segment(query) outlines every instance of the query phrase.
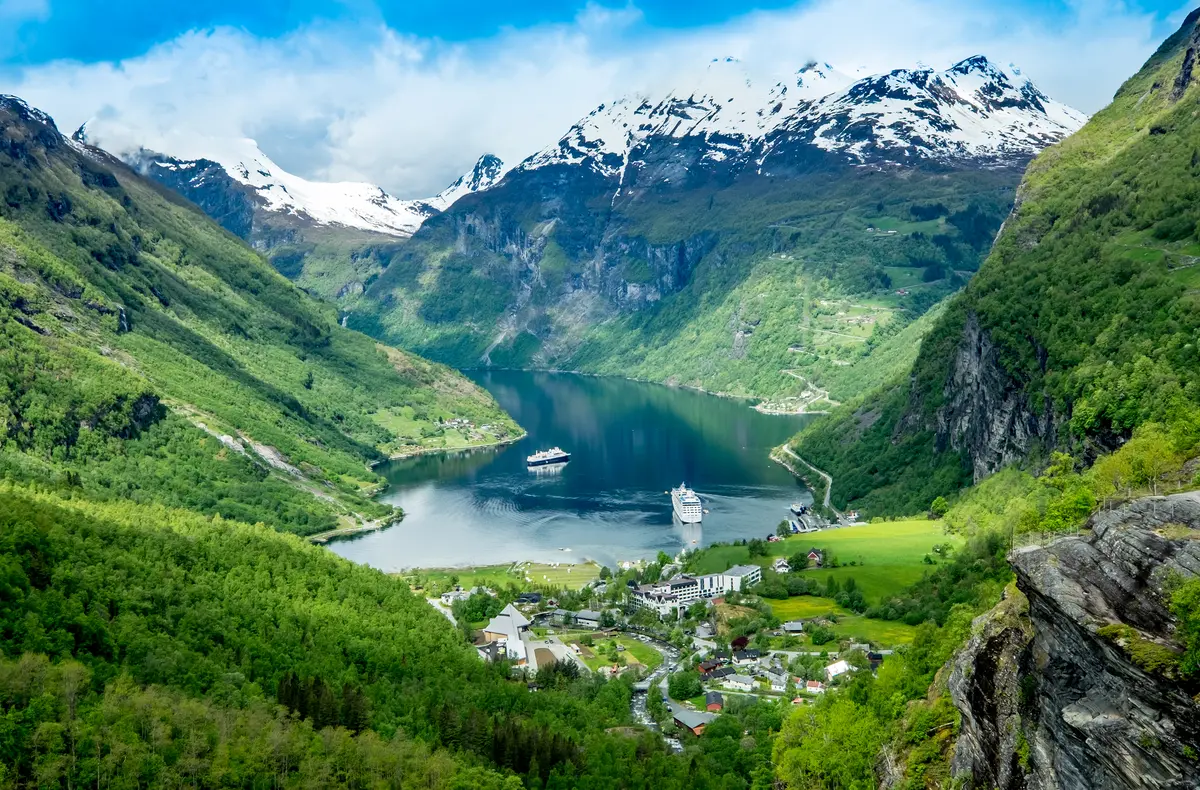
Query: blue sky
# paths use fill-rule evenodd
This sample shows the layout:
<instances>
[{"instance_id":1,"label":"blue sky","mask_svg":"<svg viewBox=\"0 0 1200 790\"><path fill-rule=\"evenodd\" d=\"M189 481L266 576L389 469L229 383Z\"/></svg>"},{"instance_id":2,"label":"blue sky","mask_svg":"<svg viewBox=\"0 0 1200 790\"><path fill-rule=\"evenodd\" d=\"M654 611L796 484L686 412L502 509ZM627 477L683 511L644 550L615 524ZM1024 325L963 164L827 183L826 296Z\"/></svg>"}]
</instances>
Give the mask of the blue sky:
<instances>
[{"instance_id":1,"label":"blue sky","mask_svg":"<svg viewBox=\"0 0 1200 790\"><path fill-rule=\"evenodd\" d=\"M940 67L974 54L1020 65L1045 92L1086 112L1098 110L1181 20L1187 7L1163 0L800 0L765 0L752 4L706 0L629 0L625 2L500 2L478 0L0 0L0 93L14 93L49 112L67 129L86 121L111 149L145 145L174 153L201 152L221 139L251 137L284 168L311 178L372 181L404 197L435 193L488 150L513 163L557 139L573 122L599 104L630 93L653 95L694 86L713 57L735 56L754 79L782 80L811 57L845 70L879 72L920 63Z\"/></svg>"},{"instance_id":2,"label":"blue sky","mask_svg":"<svg viewBox=\"0 0 1200 790\"><path fill-rule=\"evenodd\" d=\"M197 0L165 3L159 0L0 0L0 22L4 21L3 8L9 7L19 33L2 54L9 65L42 63L59 59L73 59L88 62L124 59L144 52L154 45L194 29L229 26L242 29L257 37L272 38L315 22L371 21L411 35L457 41L488 38L507 28L528 28L536 25L571 22L587 4L582 2L495 2L491 0ZM674 29L718 25L753 10L772 10L805 4L776 0L744 3L725 0L641 0L635 4L649 28ZM1089 3L1021 0L1012 4L1052 25ZM1180 2L1145 0L1121 4L1159 16L1165 23L1180 11ZM622 8L620 3L600 3L607 7Z\"/></svg>"}]
</instances>

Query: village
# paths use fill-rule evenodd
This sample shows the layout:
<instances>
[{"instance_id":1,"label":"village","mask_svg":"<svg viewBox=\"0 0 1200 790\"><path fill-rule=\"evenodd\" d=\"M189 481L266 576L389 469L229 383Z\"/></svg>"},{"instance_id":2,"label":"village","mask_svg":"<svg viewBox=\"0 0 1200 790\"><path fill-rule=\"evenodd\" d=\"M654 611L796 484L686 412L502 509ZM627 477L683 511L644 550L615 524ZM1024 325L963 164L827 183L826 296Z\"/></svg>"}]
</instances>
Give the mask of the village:
<instances>
[{"instance_id":1,"label":"village","mask_svg":"<svg viewBox=\"0 0 1200 790\"><path fill-rule=\"evenodd\" d=\"M845 631L846 618L814 608L811 616L780 618L773 609L786 609L761 595L782 582L820 573L832 559L827 549L812 545L788 556L759 556L712 573L696 573L693 568L711 558L685 551L673 558L661 553L654 561L621 563L615 571L600 567L590 579L586 566L561 563L545 568L559 579L576 573L580 583L554 584L530 564L517 564L512 585L456 585L429 599L470 639L482 661L509 663L513 674L536 688L542 672L568 670L631 683L635 719L668 735L690 732L697 735L730 704L763 701L798 706L814 703L824 694L835 693L858 673L874 673L892 652L896 641L863 639ZM745 551L789 548L819 532L847 532L806 511L782 523L774 534L746 542ZM713 548L712 555L742 549L737 545Z\"/></svg>"}]
</instances>

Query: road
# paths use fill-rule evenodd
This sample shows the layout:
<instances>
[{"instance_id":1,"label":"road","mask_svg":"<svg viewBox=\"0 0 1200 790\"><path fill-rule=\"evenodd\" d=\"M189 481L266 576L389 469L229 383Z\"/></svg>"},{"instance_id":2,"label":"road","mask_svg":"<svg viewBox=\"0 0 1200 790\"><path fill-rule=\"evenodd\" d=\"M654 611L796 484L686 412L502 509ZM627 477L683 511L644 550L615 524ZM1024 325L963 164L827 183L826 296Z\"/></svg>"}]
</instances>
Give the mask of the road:
<instances>
[{"instance_id":1,"label":"road","mask_svg":"<svg viewBox=\"0 0 1200 790\"><path fill-rule=\"evenodd\" d=\"M649 685L646 693L635 693L631 701L631 714L635 721L655 731L659 730L658 723L652 720L647 709L648 694L659 693L666 699L668 676L673 669L677 669L680 656L679 651L672 646L641 635L634 636L659 652L663 658L663 662L643 681ZM665 737L665 741L672 750L678 752L682 752L682 744L677 738Z\"/></svg>"},{"instance_id":2,"label":"road","mask_svg":"<svg viewBox=\"0 0 1200 790\"><path fill-rule=\"evenodd\" d=\"M832 477L827 473L817 468L795 453L785 444L779 448L783 453L807 467L822 478L826 482L823 506L834 513L839 520L843 519L843 514L831 505L831 493L833 482ZM795 474L797 471L784 461L780 461Z\"/></svg>"}]
</instances>

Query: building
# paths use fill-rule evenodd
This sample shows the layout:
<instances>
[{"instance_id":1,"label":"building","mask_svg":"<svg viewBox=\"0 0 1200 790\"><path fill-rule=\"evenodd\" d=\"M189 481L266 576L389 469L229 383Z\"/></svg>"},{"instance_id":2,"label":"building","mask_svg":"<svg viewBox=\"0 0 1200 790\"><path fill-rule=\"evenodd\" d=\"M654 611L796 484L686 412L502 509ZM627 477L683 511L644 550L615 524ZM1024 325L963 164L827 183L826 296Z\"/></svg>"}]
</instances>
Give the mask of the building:
<instances>
[{"instance_id":1,"label":"building","mask_svg":"<svg viewBox=\"0 0 1200 790\"><path fill-rule=\"evenodd\" d=\"M591 610L581 610L574 615L574 623L581 627L597 629L601 627L602 613Z\"/></svg>"},{"instance_id":2,"label":"building","mask_svg":"<svg viewBox=\"0 0 1200 790\"><path fill-rule=\"evenodd\" d=\"M811 694L820 694L825 692L825 686L822 682L815 680L810 680L805 683L805 691Z\"/></svg>"},{"instance_id":3,"label":"building","mask_svg":"<svg viewBox=\"0 0 1200 790\"><path fill-rule=\"evenodd\" d=\"M797 634L803 632L804 628L804 625L802 621L787 621L782 624L781 628L785 633L792 634Z\"/></svg>"},{"instance_id":4,"label":"building","mask_svg":"<svg viewBox=\"0 0 1200 790\"><path fill-rule=\"evenodd\" d=\"M823 551L814 547L810 551L807 556L808 560L817 567L822 567L824 560Z\"/></svg>"},{"instance_id":5,"label":"building","mask_svg":"<svg viewBox=\"0 0 1200 790\"><path fill-rule=\"evenodd\" d=\"M720 712L723 708L723 696L718 692L714 691L706 692L706 710L709 712Z\"/></svg>"},{"instance_id":6,"label":"building","mask_svg":"<svg viewBox=\"0 0 1200 790\"><path fill-rule=\"evenodd\" d=\"M699 736L703 733L705 726L716 717L712 714L705 712L692 711L684 708L676 708L673 714L675 724L680 727L687 729L695 735Z\"/></svg>"},{"instance_id":7,"label":"building","mask_svg":"<svg viewBox=\"0 0 1200 790\"><path fill-rule=\"evenodd\" d=\"M754 690L756 684L754 679L750 676L733 674L723 679L724 685L730 688L748 692Z\"/></svg>"},{"instance_id":8,"label":"building","mask_svg":"<svg viewBox=\"0 0 1200 790\"><path fill-rule=\"evenodd\" d=\"M777 573L784 574L790 572L790 565L786 558L780 557L775 560L773 564L773 570Z\"/></svg>"},{"instance_id":9,"label":"building","mask_svg":"<svg viewBox=\"0 0 1200 790\"><path fill-rule=\"evenodd\" d=\"M723 573L692 577L684 574L668 581L663 581L634 588L631 592L635 604L643 608L653 609L662 616L676 613L699 599L716 599L732 591L740 591L760 582L762 578L762 568L755 565L733 566Z\"/></svg>"},{"instance_id":10,"label":"building","mask_svg":"<svg viewBox=\"0 0 1200 790\"><path fill-rule=\"evenodd\" d=\"M529 631L530 621L510 603L483 628L483 638L485 643L495 643L503 649L505 657L516 662L519 667L527 664L527 655L522 636Z\"/></svg>"},{"instance_id":11,"label":"building","mask_svg":"<svg viewBox=\"0 0 1200 790\"><path fill-rule=\"evenodd\" d=\"M841 675L852 671L853 667L845 660L840 660L826 667L826 674L827 680L831 681Z\"/></svg>"},{"instance_id":12,"label":"building","mask_svg":"<svg viewBox=\"0 0 1200 790\"><path fill-rule=\"evenodd\" d=\"M757 663L761 656L760 650L754 649L746 649L735 652L733 658L733 663L740 666L750 664Z\"/></svg>"},{"instance_id":13,"label":"building","mask_svg":"<svg viewBox=\"0 0 1200 790\"><path fill-rule=\"evenodd\" d=\"M723 665L723 662L716 660L707 660L700 663L697 668L699 673L702 675L706 675L719 668Z\"/></svg>"},{"instance_id":14,"label":"building","mask_svg":"<svg viewBox=\"0 0 1200 790\"><path fill-rule=\"evenodd\" d=\"M715 681L735 675L736 671L734 668L726 666L722 666L705 674L705 679Z\"/></svg>"},{"instance_id":15,"label":"building","mask_svg":"<svg viewBox=\"0 0 1200 790\"><path fill-rule=\"evenodd\" d=\"M789 677L786 672L768 671L766 674L771 691L777 693L783 693L786 689Z\"/></svg>"},{"instance_id":16,"label":"building","mask_svg":"<svg viewBox=\"0 0 1200 790\"><path fill-rule=\"evenodd\" d=\"M741 591L760 582L762 578L762 568L756 565L739 565L731 568L722 575L725 585L722 593L733 591Z\"/></svg>"}]
</instances>

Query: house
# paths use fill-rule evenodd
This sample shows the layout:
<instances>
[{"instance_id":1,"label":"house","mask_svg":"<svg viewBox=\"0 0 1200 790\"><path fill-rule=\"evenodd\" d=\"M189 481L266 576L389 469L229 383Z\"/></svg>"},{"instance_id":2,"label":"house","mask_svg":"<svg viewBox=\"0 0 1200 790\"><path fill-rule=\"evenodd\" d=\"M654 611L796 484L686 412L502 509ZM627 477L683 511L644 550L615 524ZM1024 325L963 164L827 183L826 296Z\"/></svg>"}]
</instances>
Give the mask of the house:
<instances>
[{"instance_id":1,"label":"house","mask_svg":"<svg viewBox=\"0 0 1200 790\"><path fill-rule=\"evenodd\" d=\"M748 692L754 690L756 684L754 678L744 675L737 675L735 674L723 679L724 685L730 688Z\"/></svg>"},{"instance_id":2,"label":"house","mask_svg":"<svg viewBox=\"0 0 1200 790\"><path fill-rule=\"evenodd\" d=\"M811 694L820 694L825 692L825 686L822 682L815 680L810 680L805 683L804 690Z\"/></svg>"},{"instance_id":3,"label":"house","mask_svg":"<svg viewBox=\"0 0 1200 790\"><path fill-rule=\"evenodd\" d=\"M790 572L790 565L786 558L781 557L776 559L773 565L773 570L777 573L785 574Z\"/></svg>"},{"instance_id":4,"label":"house","mask_svg":"<svg viewBox=\"0 0 1200 790\"><path fill-rule=\"evenodd\" d=\"M707 660L700 663L697 668L701 675L707 675L722 666L722 662L717 660Z\"/></svg>"},{"instance_id":5,"label":"house","mask_svg":"<svg viewBox=\"0 0 1200 790\"><path fill-rule=\"evenodd\" d=\"M602 614L599 612L591 610L581 610L575 614L574 620L577 625L581 627L594 629L599 628L601 624Z\"/></svg>"},{"instance_id":6,"label":"house","mask_svg":"<svg viewBox=\"0 0 1200 790\"><path fill-rule=\"evenodd\" d=\"M781 628L785 633L792 634L797 634L803 632L804 629L804 625L803 621L787 621L782 624Z\"/></svg>"},{"instance_id":7,"label":"house","mask_svg":"<svg viewBox=\"0 0 1200 790\"><path fill-rule=\"evenodd\" d=\"M873 651L867 651L866 657L870 663L870 667L873 672L877 670L884 660L884 656L882 653Z\"/></svg>"},{"instance_id":8,"label":"house","mask_svg":"<svg viewBox=\"0 0 1200 790\"><path fill-rule=\"evenodd\" d=\"M853 667L845 660L840 660L828 666L825 669L827 680L831 681L841 675L852 671Z\"/></svg>"},{"instance_id":9,"label":"house","mask_svg":"<svg viewBox=\"0 0 1200 790\"><path fill-rule=\"evenodd\" d=\"M724 666L716 669L712 670L705 675L706 680L716 681L735 675L737 671L731 667Z\"/></svg>"},{"instance_id":10,"label":"house","mask_svg":"<svg viewBox=\"0 0 1200 790\"><path fill-rule=\"evenodd\" d=\"M768 671L766 675L769 685L771 691L777 693L783 693L786 689L789 677L786 672Z\"/></svg>"},{"instance_id":11,"label":"house","mask_svg":"<svg viewBox=\"0 0 1200 790\"><path fill-rule=\"evenodd\" d=\"M766 540L769 542L778 542L782 539L780 537L774 534L772 534L767 536Z\"/></svg>"},{"instance_id":12,"label":"house","mask_svg":"<svg viewBox=\"0 0 1200 790\"><path fill-rule=\"evenodd\" d=\"M718 692L714 691L706 692L706 710L709 712L720 712L723 708L723 696Z\"/></svg>"},{"instance_id":13,"label":"house","mask_svg":"<svg viewBox=\"0 0 1200 790\"><path fill-rule=\"evenodd\" d=\"M808 560L817 567L822 567L824 560L823 550L813 547L807 555Z\"/></svg>"},{"instance_id":14,"label":"house","mask_svg":"<svg viewBox=\"0 0 1200 790\"><path fill-rule=\"evenodd\" d=\"M673 714L675 724L680 727L687 729L695 735L699 736L703 733L705 726L716 717L712 714L704 712L693 711L683 708L676 708Z\"/></svg>"},{"instance_id":15,"label":"house","mask_svg":"<svg viewBox=\"0 0 1200 790\"><path fill-rule=\"evenodd\" d=\"M761 655L759 650L755 649L746 649L735 652L733 659L733 663L739 666L758 662Z\"/></svg>"},{"instance_id":16,"label":"house","mask_svg":"<svg viewBox=\"0 0 1200 790\"><path fill-rule=\"evenodd\" d=\"M522 636L529 631L530 621L512 604L508 604L497 616L492 618L483 630L484 643L498 643L503 649L507 658L516 662L519 667L527 664L527 656Z\"/></svg>"},{"instance_id":17,"label":"house","mask_svg":"<svg viewBox=\"0 0 1200 790\"><path fill-rule=\"evenodd\" d=\"M537 592L528 592L519 594L516 600L516 603L521 604L539 604L542 600L542 594Z\"/></svg>"},{"instance_id":18,"label":"house","mask_svg":"<svg viewBox=\"0 0 1200 790\"><path fill-rule=\"evenodd\" d=\"M481 659L489 662L493 662L501 658L501 651L502 647L499 642L487 642L476 646L477 652Z\"/></svg>"}]
</instances>

